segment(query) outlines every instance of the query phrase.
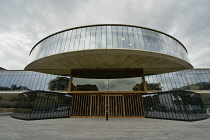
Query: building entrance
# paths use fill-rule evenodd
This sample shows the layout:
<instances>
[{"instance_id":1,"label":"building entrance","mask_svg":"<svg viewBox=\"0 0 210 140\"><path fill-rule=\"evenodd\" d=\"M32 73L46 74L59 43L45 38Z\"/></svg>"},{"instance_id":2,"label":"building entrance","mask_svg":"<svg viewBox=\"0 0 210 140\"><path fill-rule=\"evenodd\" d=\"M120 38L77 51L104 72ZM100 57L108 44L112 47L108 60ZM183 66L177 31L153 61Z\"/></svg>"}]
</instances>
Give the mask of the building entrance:
<instances>
[{"instance_id":1,"label":"building entrance","mask_svg":"<svg viewBox=\"0 0 210 140\"><path fill-rule=\"evenodd\" d=\"M106 112L108 112L108 117L111 118L115 118L120 117L124 118L133 117L144 117L144 109L142 99L142 95L140 94L127 95L121 94L117 95L115 94L111 95L107 94L101 95L81 94L78 94L73 96L72 102L71 117L100 117L105 118L106 116Z\"/></svg>"}]
</instances>

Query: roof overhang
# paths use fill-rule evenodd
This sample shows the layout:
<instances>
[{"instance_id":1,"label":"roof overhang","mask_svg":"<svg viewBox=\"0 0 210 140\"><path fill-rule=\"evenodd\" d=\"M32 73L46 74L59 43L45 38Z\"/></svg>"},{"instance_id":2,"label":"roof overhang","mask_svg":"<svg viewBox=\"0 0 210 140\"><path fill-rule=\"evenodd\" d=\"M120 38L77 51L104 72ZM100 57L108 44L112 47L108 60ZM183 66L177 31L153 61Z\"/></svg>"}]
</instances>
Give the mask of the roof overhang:
<instances>
[{"instance_id":1,"label":"roof overhang","mask_svg":"<svg viewBox=\"0 0 210 140\"><path fill-rule=\"evenodd\" d=\"M164 54L154 52L138 50L122 49L91 49L93 50L71 51L73 52L62 53L45 57L32 62L25 67L25 70L29 70L46 73L52 74L65 75L69 75L72 69L124 69L143 68L145 75L155 74L159 74L164 73L193 68L191 64L179 58L172 56Z\"/></svg>"}]
</instances>

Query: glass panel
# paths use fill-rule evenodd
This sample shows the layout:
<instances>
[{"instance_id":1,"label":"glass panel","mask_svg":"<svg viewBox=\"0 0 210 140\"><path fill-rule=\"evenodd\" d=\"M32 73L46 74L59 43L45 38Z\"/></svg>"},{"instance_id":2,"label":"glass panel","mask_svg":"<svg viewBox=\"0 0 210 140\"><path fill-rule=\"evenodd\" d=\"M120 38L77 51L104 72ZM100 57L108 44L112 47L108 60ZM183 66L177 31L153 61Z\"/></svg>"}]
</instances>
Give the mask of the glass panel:
<instances>
[{"instance_id":1,"label":"glass panel","mask_svg":"<svg viewBox=\"0 0 210 140\"><path fill-rule=\"evenodd\" d=\"M101 39L102 43L101 41L101 47L102 49L106 49L107 47L107 35L106 26L102 26L102 41Z\"/></svg>"},{"instance_id":2,"label":"glass panel","mask_svg":"<svg viewBox=\"0 0 210 140\"><path fill-rule=\"evenodd\" d=\"M89 47L90 45L90 49L95 49L96 47L96 27L92 27L91 30L90 43Z\"/></svg>"},{"instance_id":3,"label":"glass panel","mask_svg":"<svg viewBox=\"0 0 210 140\"><path fill-rule=\"evenodd\" d=\"M107 49L113 48L112 43L112 37L111 26L107 26Z\"/></svg>"},{"instance_id":4,"label":"glass panel","mask_svg":"<svg viewBox=\"0 0 210 140\"><path fill-rule=\"evenodd\" d=\"M144 89L143 86L142 77L138 76L134 76L136 75L140 75L141 72L139 71L81 71L83 72L79 71L78 72L74 72L73 76L74 74L72 89L74 91L141 91ZM81 76L87 78L78 78L81 77ZM127 76L127 77L124 76L128 75Z\"/></svg>"},{"instance_id":5,"label":"glass panel","mask_svg":"<svg viewBox=\"0 0 210 140\"><path fill-rule=\"evenodd\" d=\"M75 40L74 50L79 50L79 44L80 46L79 42L80 44L81 34L81 29L76 29L76 33Z\"/></svg>"},{"instance_id":6,"label":"glass panel","mask_svg":"<svg viewBox=\"0 0 210 140\"><path fill-rule=\"evenodd\" d=\"M100 26L95 27L97 28L96 31L96 48L101 48L102 34L102 27Z\"/></svg>"},{"instance_id":7,"label":"glass panel","mask_svg":"<svg viewBox=\"0 0 210 140\"><path fill-rule=\"evenodd\" d=\"M87 27L86 29L86 33L85 44L84 50L85 48L85 50L90 48L89 44L90 46L90 35L91 27Z\"/></svg>"},{"instance_id":8,"label":"glass panel","mask_svg":"<svg viewBox=\"0 0 210 140\"><path fill-rule=\"evenodd\" d=\"M127 30L128 28L128 38L129 44L128 45L130 46L127 46L131 49L136 49L135 45L134 40L133 30L132 27L128 27Z\"/></svg>"},{"instance_id":9,"label":"glass panel","mask_svg":"<svg viewBox=\"0 0 210 140\"><path fill-rule=\"evenodd\" d=\"M112 37L112 41L113 45L112 43L112 48L118 48L118 38L117 27L115 26L111 26Z\"/></svg>"}]
</instances>

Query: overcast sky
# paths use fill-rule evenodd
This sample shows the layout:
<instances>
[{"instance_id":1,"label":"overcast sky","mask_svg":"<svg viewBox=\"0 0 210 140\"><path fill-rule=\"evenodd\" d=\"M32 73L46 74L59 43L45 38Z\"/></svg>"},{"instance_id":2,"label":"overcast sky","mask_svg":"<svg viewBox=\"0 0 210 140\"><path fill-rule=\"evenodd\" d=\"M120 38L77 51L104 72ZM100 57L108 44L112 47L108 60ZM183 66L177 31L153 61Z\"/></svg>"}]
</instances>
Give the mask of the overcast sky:
<instances>
[{"instance_id":1,"label":"overcast sky","mask_svg":"<svg viewBox=\"0 0 210 140\"><path fill-rule=\"evenodd\" d=\"M182 42L186 46L192 65L196 68L210 68L210 0L65 0L0 0L0 66L10 70L23 69L27 65L29 58L29 53L32 47L41 39L55 32L69 28L92 24L103 24L107 23L120 24L128 24L147 27L155 29L164 32L173 36Z\"/></svg>"}]
</instances>

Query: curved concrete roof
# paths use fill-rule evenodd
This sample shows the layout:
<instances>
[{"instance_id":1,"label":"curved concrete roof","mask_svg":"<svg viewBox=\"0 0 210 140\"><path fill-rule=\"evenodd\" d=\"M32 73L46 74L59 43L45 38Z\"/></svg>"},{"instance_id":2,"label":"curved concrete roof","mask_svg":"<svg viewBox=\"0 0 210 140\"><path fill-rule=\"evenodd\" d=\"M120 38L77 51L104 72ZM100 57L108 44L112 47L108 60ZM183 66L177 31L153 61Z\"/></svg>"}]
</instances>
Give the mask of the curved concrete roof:
<instances>
[{"instance_id":1,"label":"curved concrete roof","mask_svg":"<svg viewBox=\"0 0 210 140\"><path fill-rule=\"evenodd\" d=\"M123 49L88 49L90 50L75 51L64 53L57 54L45 57L32 62L25 67L25 70L30 70L52 74L69 75L72 69L113 69L118 68L116 69L140 68L144 68L146 75L163 73L177 71L178 68L180 70L194 68L191 64L179 58L164 54L154 52L137 50Z\"/></svg>"}]
</instances>

